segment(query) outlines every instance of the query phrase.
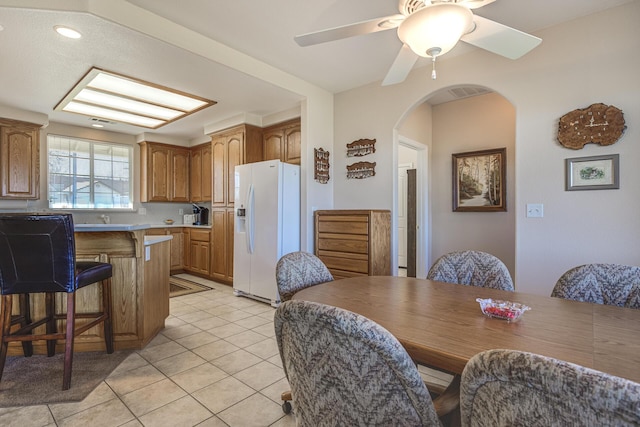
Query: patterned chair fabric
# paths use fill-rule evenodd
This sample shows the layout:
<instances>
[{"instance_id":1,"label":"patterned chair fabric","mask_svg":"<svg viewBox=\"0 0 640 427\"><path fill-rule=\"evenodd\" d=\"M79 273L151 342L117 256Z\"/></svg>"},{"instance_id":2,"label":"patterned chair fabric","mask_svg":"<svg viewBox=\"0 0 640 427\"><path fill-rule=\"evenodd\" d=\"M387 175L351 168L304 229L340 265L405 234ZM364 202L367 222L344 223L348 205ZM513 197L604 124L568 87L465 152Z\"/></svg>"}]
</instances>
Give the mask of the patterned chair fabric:
<instances>
[{"instance_id":1,"label":"patterned chair fabric","mask_svg":"<svg viewBox=\"0 0 640 427\"><path fill-rule=\"evenodd\" d=\"M614 264L595 264L583 265L570 269L560 277L553 290L551 296L572 300L640 309L640 267Z\"/></svg>"},{"instance_id":2,"label":"patterned chair fabric","mask_svg":"<svg viewBox=\"0 0 640 427\"><path fill-rule=\"evenodd\" d=\"M463 426L631 426L640 426L640 384L577 365L540 355L510 350L490 350L475 355L467 364L462 374L461 395L461 414Z\"/></svg>"},{"instance_id":3,"label":"patterned chair fabric","mask_svg":"<svg viewBox=\"0 0 640 427\"><path fill-rule=\"evenodd\" d=\"M285 372L295 397L296 421L299 426L437 426L441 424L435 412L431 398L411 358L393 335L376 323L362 316L342 309L308 301L291 300L281 304L276 311L274 320L277 341Z\"/></svg>"},{"instance_id":4,"label":"patterned chair fabric","mask_svg":"<svg viewBox=\"0 0 640 427\"><path fill-rule=\"evenodd\" d=\"M314 255L306 252L292 252L281 257L276 266L276 280L281 301L287 301L291 299L296 292L303 289L320 283L329 282L334 280L332 275L322 261Z\"/></svg>"},{"instance_id":5,"label":"patterned chair fabric","mask_svg":"<svg viewBox=\"0 0 640 427\"><path fill-rule=\"evenodd\" d=\"M514 286L509 271L501 260L494 256L485 252L468 250L470 251L459 251L446 254L437 259L427 274L427 279L451 283L514 291Z\"/></svg>"}]
</instances>

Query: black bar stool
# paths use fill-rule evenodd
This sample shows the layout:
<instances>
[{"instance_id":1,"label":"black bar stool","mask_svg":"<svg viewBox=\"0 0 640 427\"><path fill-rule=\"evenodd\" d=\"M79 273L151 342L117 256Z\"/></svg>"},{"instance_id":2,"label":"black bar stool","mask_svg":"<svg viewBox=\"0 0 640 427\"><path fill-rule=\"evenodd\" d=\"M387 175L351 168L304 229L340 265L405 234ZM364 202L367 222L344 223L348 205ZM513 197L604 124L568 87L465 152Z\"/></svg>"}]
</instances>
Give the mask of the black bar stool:
<instances>
[{"instance_id":1,"label":"black bar stool","mask_svg":"<svg viewBox=\"0 0 640 427\"><path fill-rule=\"evenodd\" d=\"M64 373L62 390L70 389L74 338L103 321L105 342L107 353L113 353L113 337L111 317L111 285L112 267L110 263L92 262L76 262L73 220L70 214L54 215L0 215L0 335L0 380L4 368L9 342L22 341L24 355L28 357L33 354L32 341L47 340L47 356L54 356L56 340L65 339ZM102 312L75 314L75 291L95 282L102 282ZM30 293L45 293L45 317L38 320L31 320L29 297ZM67 292L67 314L56 314L55 292ZM20 314L12 315L12 295L19 295ZM65 332L57 332L56 319L66 319ZM75 329L75 317L92 319L93 320ZM33 329L45 324L46 334L33 334Z\"/></svg>"}]
</instances>

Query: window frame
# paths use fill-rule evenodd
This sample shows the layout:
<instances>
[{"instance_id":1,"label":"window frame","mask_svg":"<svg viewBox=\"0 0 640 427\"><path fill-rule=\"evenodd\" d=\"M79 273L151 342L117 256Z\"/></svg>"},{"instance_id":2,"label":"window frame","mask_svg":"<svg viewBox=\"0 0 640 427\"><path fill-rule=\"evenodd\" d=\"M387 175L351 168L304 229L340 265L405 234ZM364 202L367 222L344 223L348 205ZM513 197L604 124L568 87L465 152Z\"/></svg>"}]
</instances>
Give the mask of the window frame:
<instances>
[{"instance_id":1,"label":"window frame","mask_svg":"<svg viewBox=\"0 0 640 427\"><path fill-rule=\"evenodd\" d=\"M78 212L84 211L91 212L103 211L112 212L131 212L135 211L134 186L135 173L134 168L134 159L135 153L134 147L128 144L66 135L54 134L47 134L47 155L46 159L47 163L47 183L46 187L47 195L47 203L48 209L53 210L71 211ZM52 193L50 185L52 176L50 165L51 145L54 138L58 138L87 143L89 144L89 179L92 183L95 179L95 164L96 160L101 160L95 158L95 149L96 145L111 147L123 148L127 150L128 156L128 183L129 207L119 207L96 206L95 190L90 184L89 188L89 202L91 206L74 207L70 206L62 207L56 206L52 206ZM55 175L66 175L64 174L59 174L53 173ZM112 158L111 164L114 163ZM70 150L69 153L74 152Z\"/></svg>"}]
</instances>

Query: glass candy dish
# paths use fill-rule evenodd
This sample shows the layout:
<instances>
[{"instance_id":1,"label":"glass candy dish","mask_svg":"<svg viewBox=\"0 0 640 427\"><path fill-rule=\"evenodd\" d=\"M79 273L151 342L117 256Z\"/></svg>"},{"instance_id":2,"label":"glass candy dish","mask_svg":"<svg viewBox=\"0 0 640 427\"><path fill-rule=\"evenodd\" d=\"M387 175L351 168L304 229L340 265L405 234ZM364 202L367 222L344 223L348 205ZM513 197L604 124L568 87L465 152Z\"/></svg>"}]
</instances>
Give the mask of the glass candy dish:
<instances>
[{"instance_id":1,"label":"glass candy dish","mask_svg":"<svg viewBox=\"0 0 640 427\"><path fill-rule=\"evenodd\" d=\"M506 320L509 322L516 322L524 313L524 312L531 309L530 307L523 304L501 300L485 299L477 298L476 300L480 305L482 312L487 316Z\"/></svg>"}]
</instances>

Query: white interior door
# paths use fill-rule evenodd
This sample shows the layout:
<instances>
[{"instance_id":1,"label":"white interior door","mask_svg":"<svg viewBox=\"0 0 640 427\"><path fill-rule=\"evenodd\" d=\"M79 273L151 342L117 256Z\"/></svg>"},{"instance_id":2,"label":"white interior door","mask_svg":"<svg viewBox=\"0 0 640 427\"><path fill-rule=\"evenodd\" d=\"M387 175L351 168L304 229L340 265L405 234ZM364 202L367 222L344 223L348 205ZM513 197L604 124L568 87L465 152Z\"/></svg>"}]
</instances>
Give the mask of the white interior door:
<instances>
[{"instance_id":1,"label":"white interior door","mask_svg":"<svg viewBox=\"0 0 640 427\"><path fill-rule=\"evenodd\" d=\"M406 268L407 264L407 186L407 170L414 168L410 162L406 164L400 164L398 167L398 266L401 267Z\"/></svg>"}]
</instances>

